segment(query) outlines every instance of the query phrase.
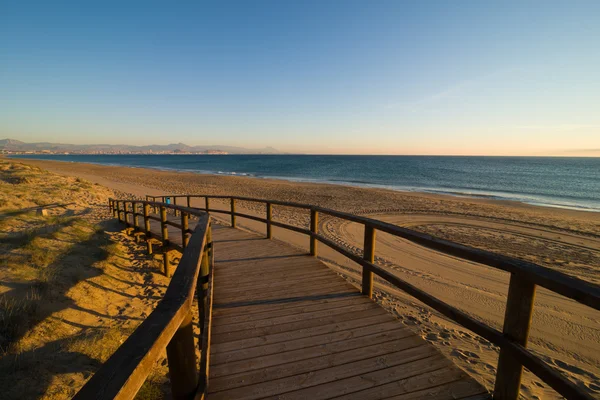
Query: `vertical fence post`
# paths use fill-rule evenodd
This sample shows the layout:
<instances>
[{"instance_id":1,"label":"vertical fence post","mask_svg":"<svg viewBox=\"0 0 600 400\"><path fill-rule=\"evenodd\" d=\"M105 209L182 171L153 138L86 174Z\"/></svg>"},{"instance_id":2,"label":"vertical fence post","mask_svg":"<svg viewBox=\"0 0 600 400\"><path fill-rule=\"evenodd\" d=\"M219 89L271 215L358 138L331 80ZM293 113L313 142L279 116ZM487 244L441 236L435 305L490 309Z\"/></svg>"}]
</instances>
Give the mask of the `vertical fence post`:
<instances>
[{"instance_id":1,"label":"vertical fence post","mask_svg":"<svg viewBox=\"0 0 600 400\"><path fill-rule=\"evenodd\" d=\"M235 212L236 206L235 208L236 203L235 202L235 198L232 197L231 200L231 225L234 229L236 226L236 221Z\"/></svg>"},{"instance_id":2,"label":"vertical fence post","mask_svg":"<svg viewBox=\"0 0 600 400\"><path fill-rule=\"evenodd\" d=\"M535 296L535 284L521 276L512 272L511 274L503 329L503 334L514 342L526 347L530 328ZM494 399L503 400L515 400L519 398L520 386L523 367L520 362L513 358L506 350L501 348L499 356L494 392Z\"/></svg>"},{"instance_id":3,"label":"vertical fence post","mask_svg":"<svg viewBox=\"0 0 600 400\"><path fill-rule=\"evenodd\" d=\"M161 228L162 237L163 245L165 248L168 244L168 230L166 222L167 220L167 214L166 207L162 206L160 208Z\"/></svg>"},{"instance_id":4,"label":"vertical fence post","mask_svg":"<svg viewBox=\"0 0 600 400\"><path fill-rule=\"evenodd\" d=\"M266 221L267 219L266 228L266 233L267 239L271 239L272 237L272 227L271 223L272 219L272 204L268 202L266 204Z\"/></svg>"},{"instance_id":5,"label":"vertical fence post","mask_svg":"<svg viewBox=\"0 0 600 400\"><path fill-rule=\"evenodd\" d=\"M189 399L194 397L198 383L198 372L195 348L194 345L194 336L191 312L188 312L182 323L170 341L166 348L171 386L172 394L174 399Z\"/></svg>"},{"instance_id":6,"label":"vertical fence post","mask_svg":"<svg viewBox=\"0 0 600 400\"><path fill-rule=\"evenodd\" d=\"M212 237L212 224L209 223L207 234L207 238L206 240L207 244L209 244L209 267L212 271L212 269L214 265L214 245Z\"/></svg>"},{"instance_id":7,"label":"vertical fence post","mask_svg":"<svg viewBox=\"0 0 600 400\"><path fill-rule=\"evenodd\" d=\"M151 229L150 225L150 221L149 217L148 219L150 206L148 204L144 204L143 207L144 228L146 235L146 239L150 239L150 231Z\"/></svg>"},{"instance_id":8,"label":"vertical fence post","mask_svg":"<svg viewBox=\"0 0 600 400\"><path fill-rule=\"evenodd\" d=\"M376 235L373 227L369 225L365 225L364 240L364 248L363 259L369 262L373 263L374 261L375 239ZM366 295L370 298L372 298L373 292L373 273L369 270L363 266L362 273L362 294Z\"/></svg>"},{"instance_id":9,"label":"vertical fence post","mask_svg":"<svg viewBox=\"0 0 600 400\"><path fill-rule=\"evenodd\" d=\"M121 222L120 204L120 201L117 201L116 204L116 210L118 221Z\"/></svg>"},{"instance_id":10,"label":"vertical fence post","mask_svg":"<svg viewBox=\"0 0 600 400\"><path fill-rule=\"evenodd\" d=\"M188 241L188 226L189 228L188 214L185 212L181 212L181 224L182 228L181 232L182 236L182 246L184 250L187 247Z\"/></svg>"},{"instance_id":11,"label":"vertical fence post","mask_svg":"<svg viewBox=\"0 0 600 400\"><path fill-rule=\"evenodd\" d=\"M187 207L190 208L191 206L191 204L190 195L188 195L186 196L187 200Z\"/></svg>"},{"instance_id":12,"label":"vertical fence post","mask_svg":"<svg viewBox=\"0 0 600 400\"><path fill-rule=\"evenodd\" d=\"M139 229L138 210L138 204L135 202L132 203L134 226L137 231Z\"/></svg>"},{"instance_id":13,"label":"vertical fence post","mask_svg":"<svg viewBox=\"0 0 600 400\"><path fill-rule=\"evenodd\" d=\"M209 200L210 200L208 196L205 196L205 209L208 214L210 209L210 204Z\"/></svg>"},{"instance_id":14,"label":"vertical fence post","mask_svg":"<svg viewBox=\"0 0 600 400\"><path fill-rule=\"evenodd\" d=\"M177 206L177 196L173 196L173 205L176 206ZM176 209L174 209L174 216L177 216L178 214L178 210Z\"/></svg>"},{"instance_id":15,"label":"vertical fence post","mask_svg":"<svg viewBox=\"0 0 600 400\"><path fill-rule=\"evenodd\" d=\"M113 212L113 217L116 218L118 217L117 204L119 203L115 200L113 200L112 210Z\"/></svg>"},{"instance_id":16,"label":"vertical fence post","mask_svg":"<svg viewBox=\"0 0 600 400\"><path fill-rule=\"evenodd\" d=\"M163 251L163 272L166 277L169 278L171 277L171 270L170 266L171 262L171 253L168 248L164 248Z\"/></svg>"},{"instance_id":17,"label":"vertical fence post","mask_svg":"<svg viewBox=\"0 0 600 400\"><path fill-rule=\"evenodd\" d=\"M316 235L318 232L318 212L315 210L311 208L310 213L310 230L312 234ZM316 257L318 255L317 248L317 238L311 235L310 240L310 253L311 255Z\"/></svg>"},{"instance_id":18,"label":"vertical fence post","mask_svg":"<svg viewBox=\"0 0 600 400\"><path fill-rule=\"evenodd\" d=\"M123 202L124 216L124 221L126 226L129 226L129 222L128 211L129 211L128 202L126 201Z\"/></svg>"},{"instance_id":19,"label":"vertical fence post","mask_svg":"<svg viewBox=\"0 0 600 400\"><path fill-rule=\"evenodd\" d=\"M113 200L109 198L108 202L109 204L108 203L109 207L109 211L112 215L113 211Z\"/></svg>"}]
</instances>

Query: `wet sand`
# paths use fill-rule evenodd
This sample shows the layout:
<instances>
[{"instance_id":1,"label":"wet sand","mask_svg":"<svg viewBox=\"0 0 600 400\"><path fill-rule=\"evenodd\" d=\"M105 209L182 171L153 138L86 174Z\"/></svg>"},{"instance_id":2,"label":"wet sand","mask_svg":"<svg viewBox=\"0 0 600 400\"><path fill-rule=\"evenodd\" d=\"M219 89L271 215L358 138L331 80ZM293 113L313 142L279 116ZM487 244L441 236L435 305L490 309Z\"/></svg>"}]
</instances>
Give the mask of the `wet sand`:
<instances>
[{"instance_id":1,"label":"wet sand","mask_svg":"<svg viewBox=\"0 0 600 400\"><path fill-rule=\"evenodd\" d=\"M18 160L55 172L83 178L131 196L170 194L197 194L232 195L306 203L359 214L432 234L446 239L527 260L599 284L600 278L600 213L595 213L534 206L514 202L401 192L324 184L302 183L243 177L220 176L35 160ZM404 240L380 232L376 246L376 262L393 269L400 277L444 301L497 328L502 328L509 277L507 273L428 250ZM542 289L538 289L529 344L533 351L596 396L600 396L600 312ZM495 347L403 293L376 281L375 296L379 302L440 349L460 366L488 387L492 389L498 351ZM357 251L362 249L363 228L357 224L332 218L322 218L319 230L336 242ZM321 244L319 255L335 270L354 283L358 283L361 270L355 265ZM557 394L527 371L522 392L528 398L555 398ZM274 215L276 220L308 228L308 212L275 206ZM308 238L274 227L274 236L302 248L308 248ZM240 203L237 208L241 212L264 216L264 205ZM240 227L264 232L264 224L238 218ZM201 207L205 202L196 198L191 205Z\"/></svg>"}]
</instances>

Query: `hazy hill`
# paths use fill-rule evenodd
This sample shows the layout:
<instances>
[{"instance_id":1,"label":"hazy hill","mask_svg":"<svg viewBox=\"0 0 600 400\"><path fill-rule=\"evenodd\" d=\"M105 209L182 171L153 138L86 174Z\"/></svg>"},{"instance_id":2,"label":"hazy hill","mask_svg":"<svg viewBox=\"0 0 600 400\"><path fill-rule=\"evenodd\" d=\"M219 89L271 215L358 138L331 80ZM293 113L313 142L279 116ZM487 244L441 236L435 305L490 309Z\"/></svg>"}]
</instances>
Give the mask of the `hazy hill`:
<instances>
[{"instance_id":1,"label":"hazy hill","mask_svg":"<svg viewBox=\"0 0 600 400\"><path fill-rule=\"evenodd\" d=\"M205 146L190 146L182 143L163 145L147 145L143 146L125 145L98 144L82 145L43 142L33 143L27 143L13 139L4 139L0 141L0 150L9 151L44 151L61 152L84 153L93 153L104 152L111 153L122 152L145 153L176 152L191 152L224 151L233 154L279 154L282 153L271 147L254 149L232 146L209 145Z\"/></svg>"}]
</instances>

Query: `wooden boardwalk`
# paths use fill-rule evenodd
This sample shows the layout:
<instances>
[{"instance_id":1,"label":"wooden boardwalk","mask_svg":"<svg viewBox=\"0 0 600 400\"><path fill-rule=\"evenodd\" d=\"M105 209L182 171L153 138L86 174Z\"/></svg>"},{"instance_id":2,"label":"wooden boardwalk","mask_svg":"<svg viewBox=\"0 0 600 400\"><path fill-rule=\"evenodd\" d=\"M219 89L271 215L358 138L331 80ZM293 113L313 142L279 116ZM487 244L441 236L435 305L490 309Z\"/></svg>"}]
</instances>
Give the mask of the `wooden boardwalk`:
<instances>
[{"instance_id":1,"label":"wooden boardwalk","mask_svg":"<svg viewBox=\"0 0 600 400\"><path fill-rule=\"evenodd\" d=\"M236 229L215 226L213 232L215 243L215 257L212 330L208 393L208 399L259 399L266 398L289 399L378 399L385 398L404 399L433 398L438 399L489 398L487 391L424 340L318 260L286 244Z\"/></svg>"}]
</instances>

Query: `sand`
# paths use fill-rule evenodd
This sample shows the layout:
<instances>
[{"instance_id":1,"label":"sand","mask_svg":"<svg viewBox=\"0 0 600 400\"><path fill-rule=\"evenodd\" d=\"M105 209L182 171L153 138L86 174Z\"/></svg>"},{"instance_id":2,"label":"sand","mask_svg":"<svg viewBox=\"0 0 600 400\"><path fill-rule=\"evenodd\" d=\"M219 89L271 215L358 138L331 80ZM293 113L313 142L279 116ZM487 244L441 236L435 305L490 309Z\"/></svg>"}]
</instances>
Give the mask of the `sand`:
<instances>
[{"instance_id":1,"label":"sand","mask_svg":"<svg viewBox=\"0 0 600 400\"><path fill-rule=\"evenodd\" d=\"M107 199L116 194L107 188L79 179L60 176L17 163L10 163L0 160L0 399L67 399L72 397L85 382L152 311L165 292L169 279L161 274L162 261L146 254L145 246L121 232L123 226L112 218L106 207ZM144 386L140 399L162 398L169 390L165 354ZM36 212L44 204L45 215Z\"/></svg>"},{"instance_id":2,"label":"sand","mask_svg":"<svg viewBox=\"0 0 600 400\"><path fill-rule=\"evenodd\" d=\"M198 194L233 195L307 203L363 215L425 232L454 241L527 260L598 284L600 280L600 213L577 211L528 205L515 202L402 192L324 184L301 183L244 177L221 176L34 160L21 161L56 172L83 178L133 196L172 194ZM507 273L428 250L386 234L379 234L376 246L376 262L394 269L400 277L444 301L497 328L502 328L509 277ZM538 289L529 346L538 355L595 396L600 397L600 312L542 289ZM498 349L403 293L376 281L375 296L379 302L440 349L460 366L489 388L493 387ZM333 218L322 218L319 230L335 241L358 252L362 247L362 226ZM321 245L319 254L335 270L355 284L359 279L359 267ZM525 372L522 394L528 398L557 398L557 394L533 375ZM278 220L307 228L309 217L307 213L275 206L274 216ZM308 244L307 237L275 228L274 236L305 249ZM241 203L237 208L242 212L264 215L264 206ZM264 224L240 219L238 224L248 229L264 232ZM204 206L199 199L193 205Z\"/></svg>"}]
</instances>

